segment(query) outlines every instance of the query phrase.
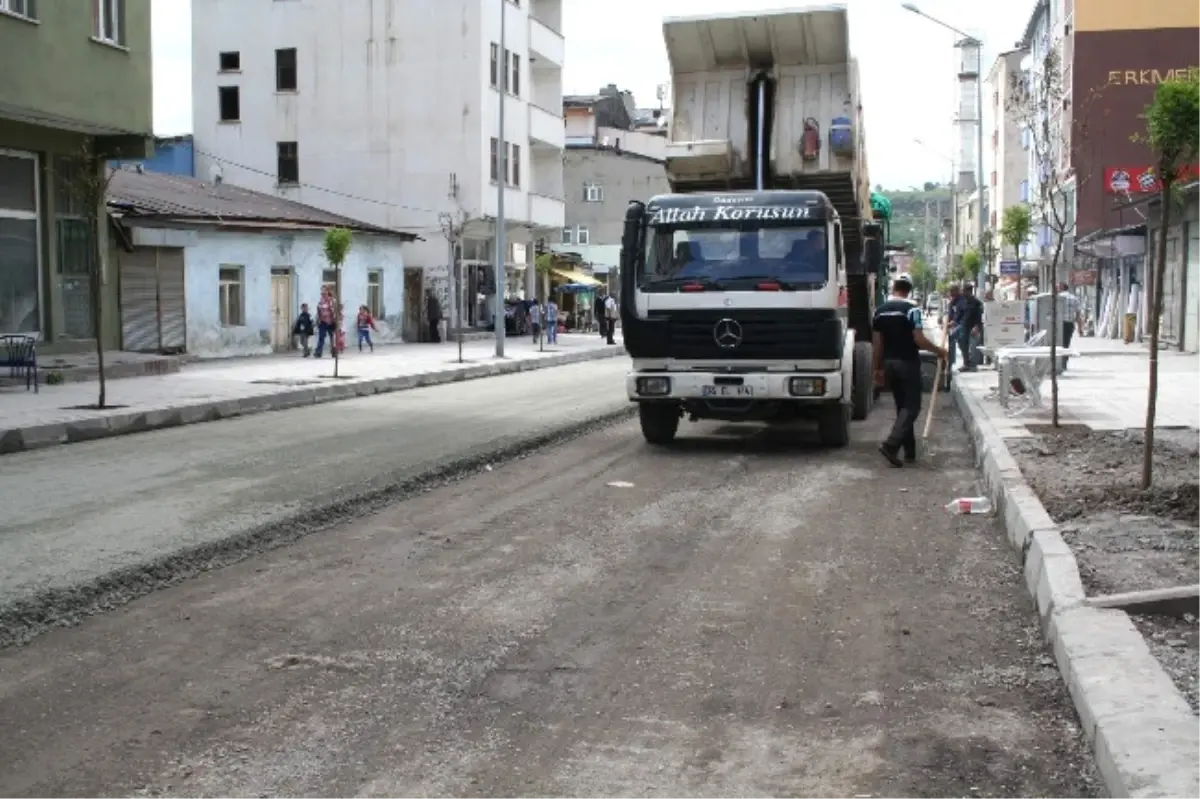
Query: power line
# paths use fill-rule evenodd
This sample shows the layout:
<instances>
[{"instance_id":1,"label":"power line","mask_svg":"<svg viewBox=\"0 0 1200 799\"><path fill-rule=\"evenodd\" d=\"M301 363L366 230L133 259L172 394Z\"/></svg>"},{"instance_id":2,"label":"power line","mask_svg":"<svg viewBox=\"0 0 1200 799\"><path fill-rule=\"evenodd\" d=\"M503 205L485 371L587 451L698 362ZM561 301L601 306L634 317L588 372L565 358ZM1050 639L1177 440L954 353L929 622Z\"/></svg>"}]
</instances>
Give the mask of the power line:
<instances>
[{"instance_id":1,"label":"power line","mask_svg":"<svg viewBox=\"0 0 1200 799\"><path fill-rule=\"evenodd\" d=\"M353 200L394 208L438 215L442 213L438 210L395 203L366 197L309 183L300 182L294 185L301 188L306 188ZM226 164L256 174L276 179L276 174L240 163L196 148L195 153L207 157L220 164ZM441 228L433 226L419 228L424 232L437 232ZM415 229L420 226L408 226L396 229Z\"/></svg>"}]
</instances>

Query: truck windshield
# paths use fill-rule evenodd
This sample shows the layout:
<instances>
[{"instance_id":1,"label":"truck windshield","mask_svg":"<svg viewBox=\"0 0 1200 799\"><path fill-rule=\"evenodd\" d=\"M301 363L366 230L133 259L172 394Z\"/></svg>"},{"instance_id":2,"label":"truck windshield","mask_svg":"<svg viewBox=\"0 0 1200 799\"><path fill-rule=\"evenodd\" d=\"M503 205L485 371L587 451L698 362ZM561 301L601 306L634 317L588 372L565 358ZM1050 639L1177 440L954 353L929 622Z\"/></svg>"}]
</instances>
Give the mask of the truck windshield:
<instances>
[{"instance_id":1,"label":"truck windshield","mask_svg":"<svg viewBox=\"0 0 1200 799\"><path fill-rule=\"evenodd\" d=\"M718 225L700 226L653 226L648 229L644 261L638 282L643 290L677 291L679 284L692 281L713 284L736 290L741 281L774 280L793 290L814 290L822 288L828 281L829 263L826 229L823 223L783 226L764 226L758 222L741 227L725 222Z\"/></svg>"}]
</instances>

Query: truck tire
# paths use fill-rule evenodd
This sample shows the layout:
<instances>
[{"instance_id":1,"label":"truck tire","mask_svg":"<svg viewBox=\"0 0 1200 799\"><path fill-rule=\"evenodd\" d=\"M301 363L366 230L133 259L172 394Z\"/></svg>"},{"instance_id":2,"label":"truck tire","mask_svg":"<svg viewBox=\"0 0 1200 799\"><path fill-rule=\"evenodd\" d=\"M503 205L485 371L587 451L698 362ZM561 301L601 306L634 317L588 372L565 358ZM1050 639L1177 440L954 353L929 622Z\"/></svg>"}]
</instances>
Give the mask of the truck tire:
<instances>
[{"instance_id":1,"label":"truck tire","mask_svg":"<svg viewBox=\"0 0 1200 799\"><path fill-rule=\"evenodd\" d=\"M873 363L872 343L867 342L858 342L854 344L853 357L852 416L853 420L863 420L867 418L873 406L876 396L872 369Z\"/></svg>"},{"instance_id":2,"label":"truck tire","mask_svg":"<svg viewBox=\"0 0 1200 799\"><path fill-rule=\"evenodd\" d=\"M654 446L665 446L670 444L676 436L680 420L680 411L676 406L668 404L648 403L640 403L639 408L639 418L641 430L646 441Z\"/></svg>"},{"instance_id":3,"label":"truck tire","mask_svg":"<svg viewBox=\"0 0 1200 799\"><path fill-rule=\"evenodd\" d=\"M851 405L837 403L826 406L823 410L818 423L819 436L822 446L840 448L848 445L850 440L850 421L852 413Z\"/></svg>"}]
</instances>

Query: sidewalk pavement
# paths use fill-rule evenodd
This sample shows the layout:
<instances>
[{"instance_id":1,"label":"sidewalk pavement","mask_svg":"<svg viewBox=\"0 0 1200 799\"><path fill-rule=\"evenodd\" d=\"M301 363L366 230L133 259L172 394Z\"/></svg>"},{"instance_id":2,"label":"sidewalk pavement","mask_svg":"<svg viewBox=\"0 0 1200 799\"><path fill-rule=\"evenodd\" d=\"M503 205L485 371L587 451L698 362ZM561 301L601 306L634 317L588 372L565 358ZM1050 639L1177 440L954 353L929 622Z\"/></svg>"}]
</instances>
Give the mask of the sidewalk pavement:
<instances>
[{"instance_id":1,"label":"sidewalk pavement","mask_svg":"<svg viewBox=\"0 0 1200 799\"><path fill-rule=\"evenodd\" d=\"M1070 358L1068 369L1059 375L1058 384L1060 424L1088 425L1093 430L1120 430L1144 427L1149 379L1149 353L1144 345L1103 338L1076 338L1070 347L1081 355ZM1200 354L1160 350L1156 426L1200 428ZM996 400L985 399L998 380L995 370L981 368L979 372L963 374L956 371L952 378L978 401L1001 436L1008 438L1029 436L1026 424L1049 424L1050 382L1048 376L1041 389L1046 410L1028 409L1016 417L1007 415Z\"/></svg>"},{"instance_id":2,"label":"sidewalk pavement","mask_svg":"<svg viewBox=\"0 0 1200 799\"><path fill-rule=\"evenodd\" d=\"M338 379L333 378L333 361L289 355L195 362L172 374L108 382L106 410L94 410L99 384L93 381L44 386L36 394L21 387L0 387L0 454L71 443L370 395L624 355L623 344L607 345L598 335L562 334L557 344L540 349L527 337L506 339L504 360L494 359L494 340L464 342L464 364L457 363L457 343L379 345L374 353L347 352L341 360Z\"/></svg>"}]
</instances>

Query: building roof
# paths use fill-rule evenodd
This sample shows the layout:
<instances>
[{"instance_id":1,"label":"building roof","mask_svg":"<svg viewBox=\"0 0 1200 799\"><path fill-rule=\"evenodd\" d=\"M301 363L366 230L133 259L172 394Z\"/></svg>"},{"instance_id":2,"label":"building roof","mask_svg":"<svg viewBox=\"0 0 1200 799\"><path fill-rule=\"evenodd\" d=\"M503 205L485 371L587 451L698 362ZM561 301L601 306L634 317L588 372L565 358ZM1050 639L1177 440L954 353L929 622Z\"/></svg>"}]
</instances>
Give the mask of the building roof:
<instances>
[{"instance_id":1,"label":"building roof","mask_svg":"<svg viewBox=\"0 0 1200 799\"><path fill-rule=\"evenodd\" d=\"M191 177L116 168L109 183L107 202L109 211L127 221L140 218L244 227L299 229L323 229L341 227L360 232L393 236L412 241L420 238L414 234L379 227L292 201L224 183L212 184Z\"/></svg>"}]
</instances>

